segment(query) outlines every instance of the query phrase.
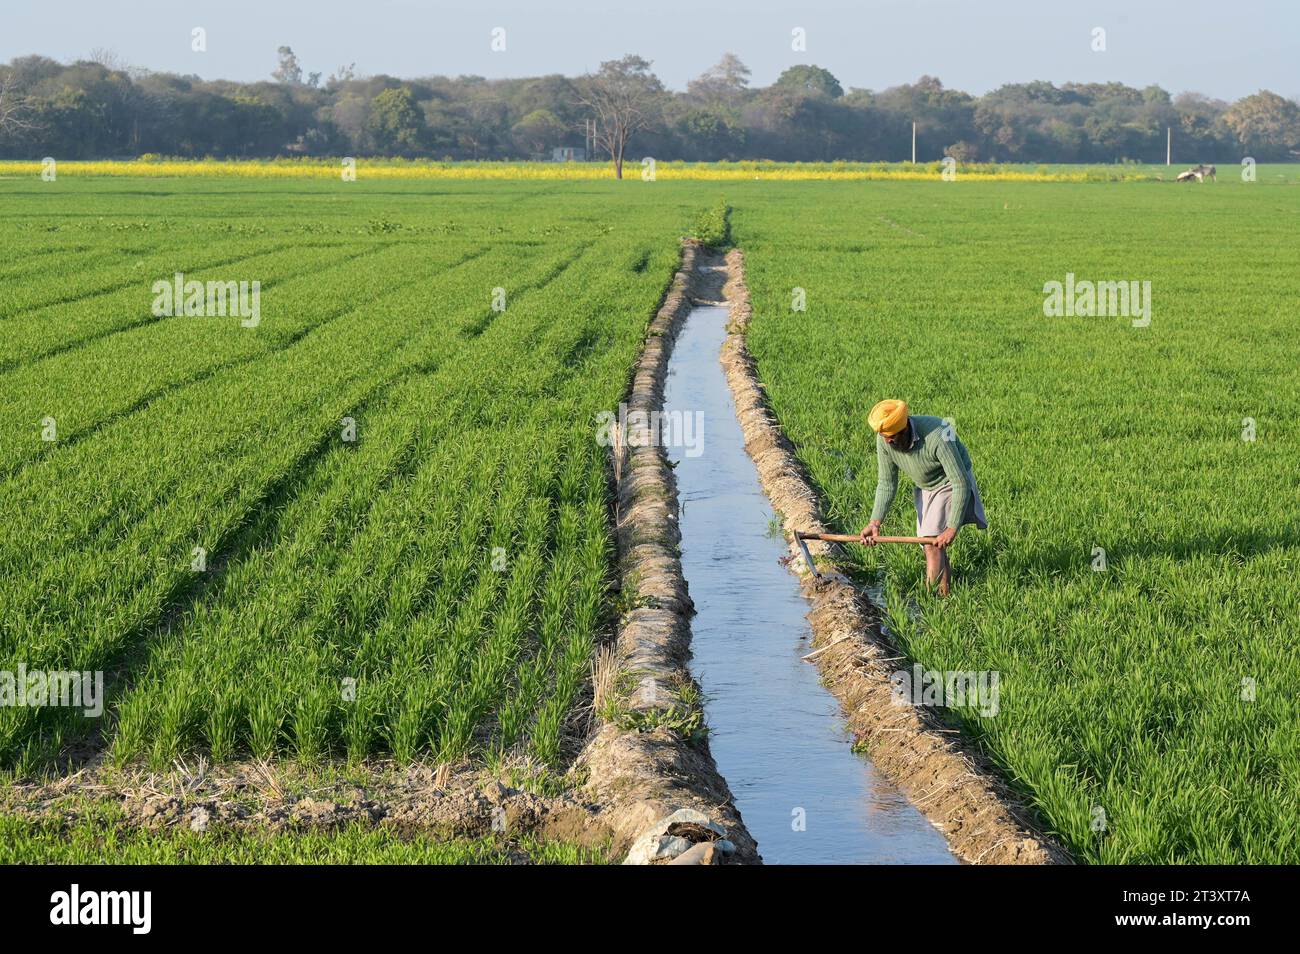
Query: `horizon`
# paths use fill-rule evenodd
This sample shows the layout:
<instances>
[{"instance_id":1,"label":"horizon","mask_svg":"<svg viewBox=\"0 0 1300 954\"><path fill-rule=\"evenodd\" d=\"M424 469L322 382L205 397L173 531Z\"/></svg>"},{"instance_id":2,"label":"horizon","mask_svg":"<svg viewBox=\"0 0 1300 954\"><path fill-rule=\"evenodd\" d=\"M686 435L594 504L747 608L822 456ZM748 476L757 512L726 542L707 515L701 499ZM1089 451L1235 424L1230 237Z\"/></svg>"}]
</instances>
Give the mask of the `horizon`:
<instances>
[{"instance_id":1,"label":"horizon","mask_svg":"<svg viewBox=\"0 0 1300 954\"><path fill-rule=\"evenodd\" d=\"M1254 6L1250 17L1224 17L1209 2L1161 0L1138 12L1110 0L1090 5L1090 11L1042 10L1023 0L1013 0L991 12L950 0L885 3L851 12L841 0L815 0L787 13L774 0L759 0L750 8L732 1L689 16L696 29L683 36L679 4L657 5L653 16L619 10L616 17L586 0L564 5L501 0L471 11L436 11L428 0L376 0L365 19L341 13L351 8L338 0L316 0L307 19L295 15L299 2L265 12L246 0L217 4L200 1L180 11L160 0L140 0L122 17L123 5L67 0L68 16L55 21L31 8L13 10L0 44L0 63L34 54L70 64L106 50L130 68L235 83L271 82L278 45L292 47L306 72L320 72L323 81L339 67L355 62L357 77L384 75L406 80L471 76L492 80L514 80L558 74L573 78L630 52L648 59L665 86L676 93L731 51L752 70L751 87L769 87L784 69L804 63L828 69L846 89L882 90L934 75L947 87L981 96L1003 85L1045 81L1056 85L1116 82L1138 88L1156 84L1173 95L1192 92L1229 102L1264 89L1300 101L1300 80L1279 37L1300 32L1300 8L1272 0ZM206 51L191 50L191 30L205 29ZM806 30L805 50L792 51L791 28ZM401 13L408 28L395 32L384 13ZM504 28L505 49L492 50L492 30ZM1105 50L1095 50L1094 28L1104 29ZM725 27L728 43L712 39Z\"/></svg>"}]
</instances>

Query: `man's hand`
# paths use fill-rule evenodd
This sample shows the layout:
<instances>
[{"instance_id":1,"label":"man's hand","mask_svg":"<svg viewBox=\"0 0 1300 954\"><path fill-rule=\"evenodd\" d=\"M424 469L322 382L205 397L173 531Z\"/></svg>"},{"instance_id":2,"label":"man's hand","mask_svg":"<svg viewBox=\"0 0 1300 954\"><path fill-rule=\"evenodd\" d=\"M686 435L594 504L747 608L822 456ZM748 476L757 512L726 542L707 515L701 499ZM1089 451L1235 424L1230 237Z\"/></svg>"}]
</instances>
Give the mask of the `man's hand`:
<instances>
[{"instance_id":1,"label":"man's hand","mask_svg":"<svg viewBox=\"0 0 1300 954\"><path fill-rule=\"evenodd\" d=\"M946 549L955 539L957 535L957 529L949 527L940 533L935 539L934 546L941 550Z\"/></svg>"},{"instance_id":2,"label":"man's hand","mask_svg":"<svg viewBox=\"0 0 1300 954\"><path fill-rule=\"evenodd\" d=\"M881 521L877 520L872 520L861 532L860 539L863 544L867 546L876 546L875 538L879 535L881 525Z\"/></svg>"}]
</instances>

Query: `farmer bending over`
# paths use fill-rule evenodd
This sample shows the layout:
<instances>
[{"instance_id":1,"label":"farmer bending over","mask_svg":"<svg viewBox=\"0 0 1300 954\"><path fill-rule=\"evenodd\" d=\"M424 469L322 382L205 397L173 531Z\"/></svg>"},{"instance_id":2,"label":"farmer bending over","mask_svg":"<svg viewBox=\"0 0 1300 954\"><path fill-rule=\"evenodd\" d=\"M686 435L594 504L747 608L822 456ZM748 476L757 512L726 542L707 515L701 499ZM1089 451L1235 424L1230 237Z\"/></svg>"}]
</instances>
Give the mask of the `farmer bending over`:
<instances>
[{"instance_id":1,"label":"farmer bending over","mask_svg":"<svg viewBox=\"0 0 1300 954\"><path fill-rule=\"evenodd\" d=\"M935 536L934 545L924 544L928 588L937 582L940 596L949 595L951 572L946 550L962 525L975 524L980 531L988 527L971 465L970 455L955 433L937 416L909 416L906 402L890 399L876 404L869 413L868 422L877 435L878 479L871 521L861 532L862 543L872 547L896 494L900 469L913 481L918 536Z\"/></svg>"}]
</instances>

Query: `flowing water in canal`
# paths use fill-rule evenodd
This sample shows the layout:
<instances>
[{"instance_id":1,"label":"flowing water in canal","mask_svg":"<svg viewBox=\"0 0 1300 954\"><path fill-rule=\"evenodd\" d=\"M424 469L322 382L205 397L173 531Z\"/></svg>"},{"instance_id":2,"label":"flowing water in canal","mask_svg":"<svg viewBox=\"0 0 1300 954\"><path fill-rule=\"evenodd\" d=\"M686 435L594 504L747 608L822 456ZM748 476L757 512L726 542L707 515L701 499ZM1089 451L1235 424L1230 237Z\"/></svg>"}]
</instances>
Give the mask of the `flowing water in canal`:
<instances>
[{"instance_id":1,"label":"flowing water in canal","mask_svg":"<svg viewBox=\"0 0 1300 954\"><path fill-rule=\"evenodd\" d=\"M718 354L726 334L727 308L698 305L691 311L672 351L664 407L702 421L702 432L665 450L674 464L681 504L682 569L698 614L692 619L692 671L704 690L711 750L766 863L956 863L940 834L865 758L854 753L836 701L819 682L816 666L799 658L810 651L807 607L794 576L777 561L787 553L781 535L771 530L774 514L748 455Z\"/></svg>"}]
</instances>

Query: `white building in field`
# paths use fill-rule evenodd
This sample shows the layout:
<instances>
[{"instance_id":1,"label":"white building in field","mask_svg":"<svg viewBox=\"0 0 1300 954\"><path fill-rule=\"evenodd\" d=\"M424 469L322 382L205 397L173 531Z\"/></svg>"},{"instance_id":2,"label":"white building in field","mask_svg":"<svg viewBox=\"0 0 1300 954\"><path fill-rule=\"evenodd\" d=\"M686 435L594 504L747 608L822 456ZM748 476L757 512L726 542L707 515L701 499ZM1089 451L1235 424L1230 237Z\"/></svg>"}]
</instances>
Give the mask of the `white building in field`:
<instances>
[{"instance_id":1,"label":"white building in field","mask_svg":"<svg viewBox=\"0 0 1300 954\"><path fill-rule=\"evenodd\" d=\"M586 150L582 147L560 146L562 147L555 147L552 152L552 161L559 162L586 161Z\"/></svg>"}]
</instances>

